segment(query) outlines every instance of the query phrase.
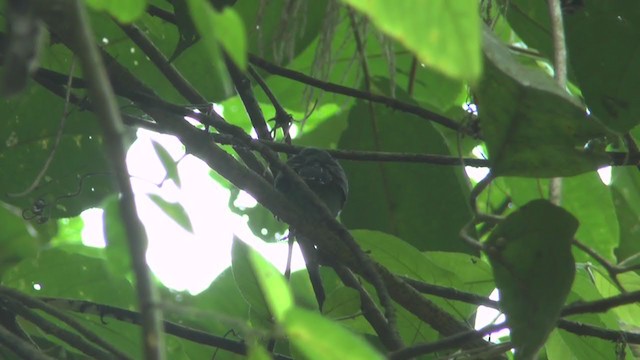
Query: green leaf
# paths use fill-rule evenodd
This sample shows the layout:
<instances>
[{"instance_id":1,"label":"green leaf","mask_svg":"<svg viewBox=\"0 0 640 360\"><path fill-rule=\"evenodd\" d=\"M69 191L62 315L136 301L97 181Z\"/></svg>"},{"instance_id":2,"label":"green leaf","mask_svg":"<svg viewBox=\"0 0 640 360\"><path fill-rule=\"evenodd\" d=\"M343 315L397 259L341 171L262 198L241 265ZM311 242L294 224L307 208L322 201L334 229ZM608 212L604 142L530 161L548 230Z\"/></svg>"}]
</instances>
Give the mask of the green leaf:
<instances>
[{"instance_id":1,"label":"green leaf","mask_svg":"<svg viewBox=\"0 0 640 360\"><path fill-rule=\"evenodd\" d=\"M217 14L210 4L203 0L188 0L187 3L189 6L191 17L200 35L208 53L209 58L214 69L221 74L226 74L226 70L219 47L219 38L223 35L219 35L218 32L224 31L216 22ZM218 85L223 87L226 94L231 94L232 92L228 76L221 76L222 82Z\"/></svg>"},{"instance_id":2,"label":"green leaf","mask_svg":"<svg viewBox=\"0 0 640 360\"><path fill-rule=\"evenodd\" d=\"M392 272L399 275L405 276L431 284L452 287L465 291L474 292L488 296L494 288L491 271L487 264L472 256L458 253L428 252L422 253L410 244L394 236L380 232L365 230L352 230L351 233L363 250L377 262L383 265ZM434 301L446 310L464 320L474 311L475 307L434 297Z\"/></svg>"},{"instance_id":3,"label":"green leaf","mask_svg":"<svg viewBox=\"0 0 640 360\"><path fill-rule=\"evenodd\" d=\"M283 324L288 337L294 348L310 360L333 359L361 359L365 360L384 359L384 356L378 352L362 338L355 335L338 324L328 320L316 313L298 308L291 308L286 314Z\"/></svg>"},{"instance_id":4,"label":"green leaf","mask_svg":"<svg viewBox=\"0 0 640 360\"><path fill-rule=\"evenodd\" d=\"M128 239L124 226L120 210L119 197L114 195L108 198L103 205L103 222L104 234L106 242L105 253L107 260L107 264L110 270L116 275L128 276L132 274L131 259L131 255L129 250Z\"/></svg>"},{"instance_id":5,"label":"green leaf","mask_svg":"<svg viewBox=\"0 0 640 360\"><path fill-rule=\"evenodd\" d=\"M459 236L460 229L471 219L471 212L467 200L469 189L459 167L444 167L436 165L383 162L342 161L350 184L350 192L341 219L348 228L376 230L397 236L420 250L461 252L475 253ZM442 136L431 123L420 118L396 111L382 105L372 105L376 116L372 116L366 103L358 101L349 113L348 127L341 136L338 147L342 149L435 154L451 154ZM405 95L398 89L398 98L405 100ZM434 204L448 204L445 208Z\"/></svg>"},{"instance_id":6,"label":"green leaf","mask_svg":"<svg viewBox=\"0 0 640 360\"><path fill-rule=\"evenodd\" d=\"M247 66L247 42L245 30L242 20L236 11L231 8L225 8L221 13L213 11L213 20L217 29L224 29L224 32L218 31L215 34L219 42L229 56L241 70L245 70Z\"/></svg>"},{"instance_id":7,"label":"green leaf","mask_svg":"<svg viewBox=\"0 0 640 360\"><path fill-rule=\"evenodd\" d=\"M609 132L592 117L587 115L585 108L558 86L549 76L538 69L528 68L518 63L503 45L492 35L485 31L484 41L485 71L482 81L476 89L481 127L488 148L494 174L506 176L510 175L532 177L570 176L594 170L609 163L609 159L601 149L585 149L585 145L591 140L606 136Z\"/></svg>"},{"instance_id":8,"label":"green leaf","mask_svg":"<svg viewBox=\"0 0 640 360\"><path fill-rule=\"evenodd\" d=\"M75 216L87 208L93 207L114 191L104 151L101 131L94 116L89 111L79 111L71 106L72 110L67 119L52 161L37 187L27 195L20 196L14 195L23 192L31 186L43 168L45 163L53 150L64 109L64 102L41 86L33 85L25 91L21 97L9 100L0 101L0 112L5 120L0 126L0 138L5 139L0 150L0 186L3 190L0 194L0 200L18 207L23 210L32 208L34 202L40 199L45 201L44 215L52 219Z\"/></svg>"},{"instance_id":9,"label":"green leaf","mask_svg":"<svg viewBox=\"0 0 640 360\"><path fill-rule=\"evenodd\" d=\"M179 189L181 185L181 182L176 162L166 149L159 143L152 139L151 141L154 149L165 169L168 178L174 181Z\"/></svg>"},{"instance_id":10,"label":"green leaf","mask_svg":"<svg viewBox=\"0 0 640 360\"><path fill-rule=\"evenodd\" d=\"M2 225L2 232L0 232L0 279L2 279L2 275L9 269L25 259L33 257L36 255L40 247L40 243L30 230L28 225L19 215L12 211L4 204L0 203L0 222Z\"/></svg>"},{"instance_id":11,"label":"green leaf","mask_svg":"<svg viewBox=\"0 0 640 360\"><path fill-rule=\"evenodd\" d=\"M478 2L473 0L459 0L455 1L439 0L424 1L416 0L406 0L398 2L382 0L342 0L347 4L366 14L379 29L395 39L415 53L421 62L435 68L452 77L472 82L478 79L481 73L481 58L480 47L481 41Z\"/></svg>"},{"instance_id":12,"label":"green leaf","mask_svg":"<svg viewBox=\"0 0 640 360\"><path fill-rule=\"evenodd\" d=\"M500 302L511 330L511 338L516 351L516 359L528 359L534 357L545 342L549 334L553 330L572 285L575 273L575 264L571 251L571 243L579 223L570 213L544 200L534 200L511 214L494 229L487 242L489 259L493 267L496 284L500 292Z\"/></svg>"},{"instance_id":13,"label":"green leaf","mask_svg":"<svg viewBox=\"0 0 640 360\"><path fill-rule=\"evenodd\" d=\"M293 295L283 275L257 252L240 240L235 238L233 243L232 252L232 266L237 285L245 299L251 306L253 311L265 319L269 320L273 317L276 321L283 321L286 312L293 306Z\"/></svg>"},{"instance_id":14,"label":"green leaf","mask_svg":"<svg viewBox=\"0 0 640 360\"><path fill-rule=\"evenodd\" d=\"M186 211L181 203L171 203L165 200L161 196L154 194L148 194L149 198L165 212L165 214L172 218L176 223L189 232L193 232L192 224Z\"/></svg>"},{"instance_id":15,"label":"green leaf","mask_svg":"<svg viewBox=\"0 0 640 360\"><path fill-rule=\"evenodd\" d=\"M147 5L145 0L85 0L88 6L97 11L105 11L122 23L131 23L143 14Z\"/></svg>"}]
</instances>

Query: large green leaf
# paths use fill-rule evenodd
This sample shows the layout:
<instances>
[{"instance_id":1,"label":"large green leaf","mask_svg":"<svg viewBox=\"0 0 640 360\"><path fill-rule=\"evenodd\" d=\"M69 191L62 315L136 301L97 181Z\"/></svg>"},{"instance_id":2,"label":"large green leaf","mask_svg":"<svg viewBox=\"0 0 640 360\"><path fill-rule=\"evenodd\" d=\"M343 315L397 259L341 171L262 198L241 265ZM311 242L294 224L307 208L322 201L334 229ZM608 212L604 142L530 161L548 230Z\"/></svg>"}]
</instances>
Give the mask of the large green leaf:
<instances>
[{"instance_id":1,"label":"large green leaf","mask_svg":"<svg viewBox=\"0 0 640 360\"><path fill-rule=\"evenodd\" d=\"M0 126L0 137L5 139L3 147L0 151L0 186L4 189L0 195L1 200L23 209L30 209L38 199L44 200L43 217L34 217L35 221L78 215L82 211L97 204L113 190L103 147L103 139L95 118L89 113L70 106L71 112L65 122L65 126L52 160L38 186L28 194L22 194L33 184L54 148L64 111L64 101L37 85L33 85L21 97L0 102L0 112L3 120Z\"/></svg>"},{"instance_id":2,"label":"large green leaf","mask_svg":"<svg viewBox=\"0 0 640 360\"><path fill-rule=\"evenodd\" d=\"M295 349L301 353L308 359L339 359L343 358L368 360L385 358L363 339L357 336L345 329L341 326L313 312L301 309L291 308L286 314L283 325L288 336Z\"/></svg>"},{"instance_id":3,"label":"large green leaf","mask_svg":"<svg viewBox=\"0 0 640 360\"><path fill-rule=\"evenodd\" d=\"M467 200L468 188L459 168L433 165L383 162L352 162L342 161L349 180L350 192L341 219L349 228L362 228L376 230L396 235L421 250L471 252L470 248L459 236L460 229L470 220L471 214ZM347 130L343 134L339 143L340 148L352 150L385 151L438 154L449 154L449 150L440 133L428 122L423 119L393 111L381 105L373 105L374 115L369 112L370 107L365 102L358 102L350 111ZM436 204L447 204L443 208Z\"/></svg>"},{"instance_id":4,"label":"large green leaf","mask_svg":"<svg viewBox=\"0 0 640 360\"><path fill-rule=\"evenodd\" d=\"M38 239L31 232L28 225L15 211L11 211L7 205L0 203L0 223L2 223L2 232L0 232L0 280L4 272L23 260L35 256L40 246Z\"/></svg>"},{"instance_id":5,"label":"large green leaf","mask_svg":"<svg viewBox=\"0 0 640 360\"><path fill-rule=\"evenodd\" d=\"M487 264L474 257L465 254L432 252L422 253L408 243L394 236L376 231L362 230L353 230L352 234L363 250L367 253L376 261L398 275L405 276L431 284L452 287L464 291L478 293L487 297L495 287L493 283L491 271ZM439 298L433 297L433 301L462 320L466 320L471 313L475 311L475 307Z\"/></svg>"},{"instance_id":6,"label":"large green leaf","mask_svg":"<svg viewBox=\"0 0 640 360\"><path fill-rule=\"evenodd\" d=\"M236 283L243 296L257 314L267 320L283 321L286 313L293 305L293 296L283 276L269 263L258 253L240 240L236 238L234 241L232 251L232 264Z\"/></svg>"},{"instance_id":7,"label":"large green leaf","mask_svg":"<svg viewBox=\"0 0 640 360\"><path fill-rule=\"evenodd\" d=\"M572 285L575 273L575 265L571 252L571 242L579 223L570 213L544 200L534 200L510 215L495 228L487 242L489 258L493 268L496 284L500 292L500 303L507 317L507 321L511 330L511 338L516 351L516 359L529 359L535 356L553 330Z\"/></svg>"},{"instance_id":8,"label":"large green leaf","mask_svg":"<svg viewBox=\"0 0 640 360\"><path fill-rule=\"evenodd\" d=\"M593 170L608 163L608 159L601 149L585 149L585 145L592 139L604 137L609 132L592 117L588 116L585 108L566 92L558 87L552 78L539 69L529 68L518 63L503 45L485 29L484 43L485 71L482 81L476 90L481 127L488 148L494 174L537 177L570 176Z\"/></svg>"},{"instance_id":9,"label":"large green leaf","mask_svg":"<svg viewBox=\"0 0 640 360\"><path fill-rule=\"evenodd\" d=\"M442 0L422 1L418 0L395 2L380 0L371 1L361 0L342 0L367 15L378 28L401 43L416 54L421 62L433 67L452 77L470 81L476 80L480 75L481 71L480 40L480 20L478 12L478 3L473 0L464 0L452 1Z\"/></svg>"}]
</instances>

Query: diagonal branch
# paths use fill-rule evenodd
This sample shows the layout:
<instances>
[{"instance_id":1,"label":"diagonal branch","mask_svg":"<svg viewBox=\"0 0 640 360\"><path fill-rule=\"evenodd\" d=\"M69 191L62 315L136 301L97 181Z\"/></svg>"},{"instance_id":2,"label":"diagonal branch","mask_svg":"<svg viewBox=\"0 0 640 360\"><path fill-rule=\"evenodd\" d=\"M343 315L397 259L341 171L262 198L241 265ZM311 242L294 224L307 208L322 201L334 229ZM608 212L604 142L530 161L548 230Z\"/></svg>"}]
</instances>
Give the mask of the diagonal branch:
<instances>
[{"instance_id":1,"label":"diagonal branch","mask_svg":"<svg viewBox=\"0 0 640 360\"><path fill-rule=\"evenodd\" d=\"M158 299L150 271L146 262L146 235L137 214L126 162L126 147L123 139L124 127L111 85L98 50L83 1L75 0L64 0L62 1L43 1L38 5L48 10L43 12L43 17L51 29L62 29L68 33L67 44L78 57L87 81L89 93L92 99L99 122L103 129L107 151L110 155L111 165L115 174L121 194L119 205L132 259L133 271L135 275L139 305L143 319L143 339L144 349L147 359L164 359L164 344L161 326L162 314L158 304ZM66 12L58 18L61 8Z\"/></svg>"}]
</instances>

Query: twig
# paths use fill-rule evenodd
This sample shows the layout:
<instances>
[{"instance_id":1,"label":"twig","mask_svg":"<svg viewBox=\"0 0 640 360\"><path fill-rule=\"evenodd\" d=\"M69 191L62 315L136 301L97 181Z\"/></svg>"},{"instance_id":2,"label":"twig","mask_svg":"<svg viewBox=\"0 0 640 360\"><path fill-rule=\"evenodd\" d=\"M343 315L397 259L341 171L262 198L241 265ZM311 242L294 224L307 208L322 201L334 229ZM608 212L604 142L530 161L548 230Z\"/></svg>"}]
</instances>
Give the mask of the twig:
<instances>
[{"instance_id":1,"label":"twig","mask_svg":"<svg viewBox=\"0 0 640 360\"><path fill-rule=\"evenodd\" d=\"M0 293L12 298L28 307L41 310L65 323L87 339L107 350L120 359L129 359L129 356L125 354L83 326L74 319L50 305L39 300L21 293L13 289L4 286L0 286Z\"/></svg>"},{"instance_id":2,"label":"twig","mask_svg":"<svg viewBox=\"0 0 640 360\"><path fill-rule=\"evenodd\" d=\"M10 197L20 197L25 196L32 192L36 188L38 187L42 179L46 173L54 157L63 135L65 124L70 112L69 110L69 106L73 81L73 75L75 68L75 57L72 58L67 82L64 107L55 139L54 143L46 160L40 171L30 186L23 191L16 193L7 193L6 195Z\"/></svg>"},{"instance_id":3,"label":"twig","mask_svg":"<svg viewBox=\"0 0 640 360\"><path fill-rule=\"evenodd\" d=\"M265 94L271 102L275 110L275 125L273 130L275 139L275 131L278 127L282 128L284 135L285 142L290 145L291 143L291 137L289 133L289 130L293 120L292 116L287 112L270 89L264 80L257 72L253 67L249 65L248 69L250 74L256 81L262 89Z\"/></svg>"},{"instance_id":4,"label":"twig","mask_svg":"<svg viewBox=\"0 0 640 360\"><path fill-rule=\"evenodd\" d=\"M73 42L73 50L79 58L89 86L89 94L93 99L99 121L103 129L107 150L121 192L120 209L132 259L133 271L135 275L139 306L143 320L142 324L144 351L147 359L164 359L164 339L161 325L162 319L162 314L150 271L146 262L146 252L147 242L146 235L136 211L133 192L131 186L125 160L126 156L126 147L123 140L124 128L116 100L100 54L94 39L93 31L90 26L84 2L77 0L65 1L68 6L70 20L74 35Z\"/></svg>"},{"instance_id":5,"label":"twig","mask_svg":"<svg viewBox=\"0 0 640 360\"><path fill-rule=\"evenodd\" d=\"M55 359L45 354L31 344L19 337L15 335L1 324L0 325L0 344L10 350L22 359L27 360L55 360Z\"/></svg>"},{"instance_id":6,"label":"twig","mask_svg":"<svg viewBox=\"0 0 640 360\"><path fill-rule=\"evenodd\" d=\"M401 360L410 359L415 357L432 353L448 349L461 347L470 341L476 339L480 339L488 334L501 330L508 326L504 323L489 325L479 330L471 330L458 334L433 342L425 344L419 344L388 354L388 358L392 360Z\"/></svg>"},{"instance_id":7,"label":"twig","mask_svg":"<svg viewBox=\"0 0 640 360\"><path fill-rule=\"evenodd\" d=\"M398 333L390 327L386 319L369 294L350 270L343 266L335 266L335 271L345 285L354 289L359 292L362 313L367 320L376 332L380 340L389 351L393 351L403 349L404 345Z\"/></svg>"},{"instance_id":8,"label":"twig","mask_svg":"<svg viewBox=\"0 0 640 360\"><path fill-rule=\"evenodd\" d=\"M225 52L224 58L227 69L234 84L237 92L241 99L249 116L249 118L257 134L259 139L268 140L272 140L271 133L270 133L263 114L253 92L250 79L243 73L242 73Z\"/></svg>"},{"instance_id":9,"label":"twig","mask_svg":"<svg viewBox=\"0 0 640 360\"><path fill-rule=\"evenodd\" d=\"M90 301L80 300L71 300L56 298L39 298L54 307L76 312L98 316L102 319L109 317L121 321L137 325L141 325L142 321L142 317L140 313L108 305L97 304ZM246 355L248 350L245 342L232 340L171 322L167 321L163 321L163 327L168 334L200 344L225 350L235 354ZM291 360L291 358L280 354L274 354L274 358L278 360ZM86 309L96 309L94 311Z\"/></svg>"},{"instance_id":10,"label":"twig","mask_svg":"<svg viewBox=\"0 0 640 360\"><path fill-rule=\"evenodd\" d=\"M613 342L624 341L631 344L640 344L640 333L616 330L609 330L587 324L569 321L568 320L560 319L557 325L560 329L582 336L589 336L611 341Z\"/></svg>"},{"instance_id":11,"label":"twig","mask_svg":"<svg viewBox=\"0 0 640 360\"><path fill-rule=\"evenodd\" d=\"M479 295L462 291L456 289L427 283L403 276L400 277L414 288L422 293L436 296L452 300L454 300L477 305L481 305L496 309L499 309L499 303L486 297Z\"/></svg>"},{"instance_id":12,"label":"twig","mask_svg":"<svg viewBox=\"0 0 640 360\"><path fill-rule=\"evenodd\" d=\"M195 104L203 104L207 103L206 98L199 93L196 88L192 86L167 58L144 33L135 25L124 25L117 23L120 27L127 35L144 53L169 81L180 94L187 100Z\"/></svg>"},{"instance_id":13,"label":"twig","mask_svg":"<svg viewBox=\"0 0 640 360\"><path fill-rule=\"evenodd\" d=\"M562 13L560 0L548 0L549 13L551 24L551 30L554 52L554 77L558 86L563 90L566 88L567 76L567 52L566 47ZM559 206L561 202L562 194L562 178L557 177L551 179L549 186L549 196L552 203Z\"/></svg>"},{"instance_id":14,"label":"twig","mask_svg":"<svg viewBox=\"0 0 640 360\"><path fill-rule=\"evenodd\" d=\"M352 30L356 44L357 53L360 59L364 78L365 88L368 93L371 93L371 80L370 73L366 56L365 44L363 43L354 12L352 8L348 6L348 13L350 20ZM396 333L396 337L399 337L397 327L397 322L395 309L386 288L380 284L373 283L381 303L385 310L385 317L392 332ZM369 113L369 118L373 131L373 137L374 145L377 150L381 148L379 140L379 132L377 125L376 113L372 101L367 101ZM390 189L390 186L387 174L381 163L378 165L380 172L380 177L383 184L383 188L386 190ZM392 216L391 222L393 225L396 221ZM389 191L384 191L385 195L389 195Z\"/></svg>"},{"instance_id":15,"label":"twig","mask_svg":"<svg viewBox=\"0 0 640 360\"><path fill-rule=\"evenodd\" d=\"M562 311L561 316L566 316L587 313L599 313L608 311L610 309L620 306L640 302L640 291L632 291L634 292L625 293L615 296L598 300L587 302L578 302L565 306Z\"/></svg>"},{"instance_id":16,"label":"twig","mask_svg":"<svg viewBox=\"0 0 640 360\"><path fill-rule=\"evenodd\" d=\"M100 359L109 360L116 359L115 355L110 354L88 342L79 335L63 328L55 325L48 321L46 319L20 304L20 303L6 297L2 297L0 301L5 308L37 326L41 330L58 338L75 348L96 359Z\"/></svg>"},{"instance_id":17,"label":"twig","mask_svg":"<svg viewBox=\"0 0 640 360\"><path fill-rule=\"evenodd\" d=\"M621 291L625 291L624 288L617 278L617 274L621 271L616 266L612 264L602 256L592 249L578 240L573 238L572 244L581 250L589 255L599 263L603 266L608 273L610 278Z\"/></svg>"},{"instance_id":18,"label":"twig","mask_svg":"<svg viewBox=\"0 0 640 360\"><path fill-rule=\"evenodd\" d=\"M459 123L446 117L415 105L405 103L396 99L380 95L373 94L333 83L322 81L299 72L281 67L271 63L254 55L249 54L249 62L272 74L288 78L320 89L330 92L383 104L395 109L416 115L430 121L433 121L443 126L466 134L470 134L469 130L465 128Z\"/></svg>"}]
</instances>

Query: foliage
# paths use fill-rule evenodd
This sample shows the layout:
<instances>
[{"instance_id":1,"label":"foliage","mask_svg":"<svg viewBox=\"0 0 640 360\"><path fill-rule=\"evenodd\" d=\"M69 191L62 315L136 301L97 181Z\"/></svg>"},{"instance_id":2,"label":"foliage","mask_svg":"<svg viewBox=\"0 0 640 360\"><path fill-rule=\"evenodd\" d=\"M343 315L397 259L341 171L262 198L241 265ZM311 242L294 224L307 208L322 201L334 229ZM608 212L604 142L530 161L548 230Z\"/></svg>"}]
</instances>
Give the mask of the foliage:
<instances>
[{"instance_id":1,"label":"foliage","mask_svg":"<svg viewBox=\"0 0 640 360\"><path fill-rule=\"evenodd\" d=\"M635 0L603 1L561 1L564 29L555 28L546 2L530 0L383 1L149 0L144 1L30 0L23 8L8 0L3 5L2 77L0 179L0 358L19 358L25 347L52 358L73 359L150 356L140 331L150 332L137 304L161 301L167 336L161 351L170 359L300 358L319 359L494 358L603 359L640 357L640 284L639 269L640 185L638 138L640 74L635 43L640 33L640 7ZM286 221L314 240L325 257L321 273L328 298L319 311L305 270L286 278L257 252L236 238L230 267L199 295L177 293L154 281L160 298L141 296L135 241L127 200L115 173L125 161L113 152L114 135L104 131L100 102L89 89L92 81L74 36L76 3L89 8L89 22L127 127L117 138L128 145L139 127L177 136L188 152L207 162L219 183L232 191L231 205L242 189L257 198L257 207L230 209L247 216L250 229L268 243L284 232ZM269 183L281 165L269 150L296 152L281 133L291 125L299 132L292 145L333 149L348 175L350 194L338 225L309 204L286 201ZM506 326L512 333L489 343L470 331L481 304L506 313ZM75 216L92 207L104 208L106 249L89 248L81 244L82 221ZM151 200L188 232L196 230L183 205L154 195ZM566 36L568 85L563 86L556 77L560 49L552 38L562 31ZM156 142L152 144L171 181L182 186L176 161ZM492 175L481 181L469 178L464 165L490 168ZM548 196L556 178L563 177L560 204ZM600 180L597 169L613 164L610 185ZM222 118L210 113L211 102L223 105ZM259 131L268 124L274 129L275 141ZM498 302L487 298L496 287L502 296ZM15 32L17 22L34 31ZM261 135L261 142L249 139L251 131ZM92 340L90 333L107 342L107 346ZM192 127L185 114L201 123ZM479 148L489 159L476 159Z\"/></svg>"}]
</instances>

